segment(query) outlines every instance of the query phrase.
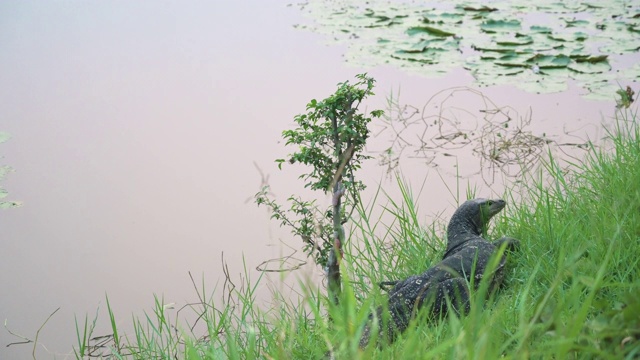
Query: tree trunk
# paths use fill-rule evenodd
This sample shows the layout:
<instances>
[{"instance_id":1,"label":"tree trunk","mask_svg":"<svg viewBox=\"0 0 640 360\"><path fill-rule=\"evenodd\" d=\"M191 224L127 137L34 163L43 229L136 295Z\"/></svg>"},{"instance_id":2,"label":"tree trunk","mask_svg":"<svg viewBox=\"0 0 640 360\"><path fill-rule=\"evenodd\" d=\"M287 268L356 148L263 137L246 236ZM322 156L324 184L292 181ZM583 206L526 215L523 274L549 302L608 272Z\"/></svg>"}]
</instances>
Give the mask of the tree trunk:
<instances>
[{"instance_id":1,"label":"tree trunk","mask_svg":"<svg viewBox=\"0 0 640 360\"><path fill-rule=\"evenodd\" d=\"M334 239L333 247L329 254L327 265L328 291L330 299L336 304L338 304L338 300L341 293L341 276L339 267L342 256L342 245L345 239L344 230L341 221L341 199L345 192L345 190L342 186L342 181L340 180L334 184L332 202L333 207L332 214L333 215Z\"/></svg>"}]
</instances>

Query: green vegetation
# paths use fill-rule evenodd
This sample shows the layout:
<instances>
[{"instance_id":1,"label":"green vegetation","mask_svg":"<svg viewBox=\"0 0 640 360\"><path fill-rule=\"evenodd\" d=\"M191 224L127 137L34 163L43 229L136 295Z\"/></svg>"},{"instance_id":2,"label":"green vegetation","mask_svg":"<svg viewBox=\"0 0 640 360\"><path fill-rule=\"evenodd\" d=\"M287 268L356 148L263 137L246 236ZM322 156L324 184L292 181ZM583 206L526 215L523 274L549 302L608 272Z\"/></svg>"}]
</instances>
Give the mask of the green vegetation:
<instances>
[{"instance_id":1,"label":"green vegetation","mask_svg":"<svg viewBox=\"0 0 640 360\"><path fill-rule=\"evenodd\" d=\"M289 210L285 210L269 196L269 185L264 186L255 197L257 205L266 205L272 214L271 218L279 221L281 225L291 227L293 234L303 239L305 252L314 258L316 263L322 266L327 266L335 240L341 243L345 242L343 224L347 222L357 202L359 192L365 189L365 184L355 178L355 173L361 166L361 162L371 157L363 154L364 147L369 134L368 124L373 119L357 111L364 99L372 94L375 80L364 74L356 75L357 82L353 85L346 82L339 84L336 93L321 101L311 100L307 105L308 113L298 115L294 118L298 128L282 132L287 145L294 145L297 151L289 155L289 160L281 159L276 160L280 169L284 163L301 164L311 167L311 172L298 176L306 182L304 187L313 190L320 190L325 195L332 194L332 206L328 209L320 209L315 200L306 201L297 196L293 195L288 199L291 205ZM382 111L377 110L370 112L372 117L381 117Z\"/></svg>"},{"instance_id":2,"label":"green vegetation","mask_svg":"<svg viewBox=\"0 0 640 360\"><path fill-rule=\"evenodd\" d=\"M357 203L357 219L350 227L342 261L343 289L340 303L334 304L316 284L300 283L304 296L300 299L285 298L277 291L273 295L279 305L269 309L258 309L255 292L260 280L245 279L242 286L224 286L219 293L206 293L204 283L196 287L199 301L180 310L172 322L167 313L167 306L158 297L153 312L142 319L134 319L134 336L121 333L115 325L114 311L107 302L114 335L109 338L92 338L95 321L78 322L78 359L103 354L103 358L254 359L321 359L330 348L337 359L448 358L479 359L512 358L575 358L632 359L640 354L640 168L640 127L636 113L621 110L614 129L610 130L607 149L592 146L584 161L561 167L556 159L549 157L543 170L514 185L505 196L508 206L495 220L487 236L492 239L505 235L520 239L522 247L511 259L506 277L507 287L488 303L472 298L471 312L462 318L450 317L435 325L415 324L392 345L358 350L359 334L370 310L386 297L376 284L382 281L401 278L423 271L441 258L444 248L442 223L422 224L415 203L417 198L408 182L398 179L402 199L389 198L381 188L369 204ZM381 206L393 219L386 223L375 213ZM458 189L450 189L458 202L463 202ZM481 195L469 190L467 196Z\"/></svg>"},{"instance_id":3,"label":"green vegetation","mask_svg":"<svg viewBox=\"0 0 640 360\"><path fill-rule=\"evenodd\" d=\"M421 2L371 0L364 4L360 1L346 0L338 3L323 1L309 1L300 6L303 13L312 19L311 24L299 26L325 35L328 41L347 46L346 61L365 68L387 64L427 77L441 76L463 66L474 78L478 86L509 84L531 93L549 93L565 91L572 80L586 91L586 97L612 100L617 87L616 81L627 81L640 78L640 67L634 59L640 49L640 4L623 0L608 1L605 7L591 1L556 1L552 0L530 1L510 1L492 4L490 8L477 1L469 0Z\"/></svg>"},{"instance_id":4,"label":"green vegetation","mask_svg":"<svg viewBox=\"0 0 640 360\"><path fill-rule=\"evenodd\" d=\"M357 81L353 86L347 82L339 84L336 93L321 101L311 100L307 105L308 113L297 115L294 119L298 127L282 132L287 145L297 146L297 151L290 155L288 161L281 159L276 160L280 169L285 161L292 164L300 163L311 167L311 172L298 177L306 181L305 188L322 191L324 195L331 194L331 206L327 209L320 209L315 200L304 200L294 195L289 197L290 208L287 212L273 199L269 196L269 185L265 186L255 196L257 205L266 205L272 214L271 218L279 221L281 225L290 227L294 235L298 236L303 240L305 252L314 258L316 264L323 266L327 270L328 289L336 304L341 291L341 278L339 264L345 240L344 224L350 220L358 202L360 192L365 189L365 184L355 178L355 173L361 166L361 162L370 157L362 154L369 134L368 125L372 118L358 112L358 108L366 97L373 95L374 79L364 74L356 75ZM380 117L383 112L379 110L370 111L371 117Z\"/></svg>"},{"instance_id":5,"label":"green vegetation","mask_svg":"<svg viewBox=\"0 0 640 360\"><path fill-rule=\"evenodd\" d=\"M20 206L21 204L20 202L12 201L5 201L1 200L8 196L8 191L0 186L0 209L5 209ZM0 165L0 182L7 176L7 174L13 171L13 167L6 165ZM0 132L0 145L10 139L10 135L5 132Z\"/></svg>"}]
</instances>

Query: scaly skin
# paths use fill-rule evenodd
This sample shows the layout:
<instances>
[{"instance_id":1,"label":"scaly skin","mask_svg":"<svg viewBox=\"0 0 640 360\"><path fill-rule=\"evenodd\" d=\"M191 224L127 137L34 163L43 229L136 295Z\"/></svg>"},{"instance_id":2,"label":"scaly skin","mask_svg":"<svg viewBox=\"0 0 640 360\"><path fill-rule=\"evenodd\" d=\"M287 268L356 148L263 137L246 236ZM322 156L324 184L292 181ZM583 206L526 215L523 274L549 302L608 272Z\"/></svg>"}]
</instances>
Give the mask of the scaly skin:
<instances>
[{"instance_id":1,"label":"scaly skin","mask_svg":"<svg viewBox=\"0 0 640 360\"><path fill-rule=\"evenodd\" d=\"M492 243L481 237L488 224L490 219L504 208L506 202L500 199L475 199L466 201L456 211L450 221L447 231L447 250L443 258L439 263L422 273L397 282L389 294L388 316L384 317L383 308L378 308L375 314L371 314L360 341L360 348L366 347L371 336L373 318L377 317L378 323L387 322L386 326L381 326L381 338L385 338L392 343L396 334L405 330L418 310L426 306L430 306L430 317L437 320L448 312L447 298L456 313L469 312L469 284L473 284L476 289L485 275L485 270L492 255L505 243L508 250L515 250L520 243L515 239L504 237ZM503 255L491 276L490 292L494 290L502 284L504 274L505 256Z\"/></svg>"}]
</instances>

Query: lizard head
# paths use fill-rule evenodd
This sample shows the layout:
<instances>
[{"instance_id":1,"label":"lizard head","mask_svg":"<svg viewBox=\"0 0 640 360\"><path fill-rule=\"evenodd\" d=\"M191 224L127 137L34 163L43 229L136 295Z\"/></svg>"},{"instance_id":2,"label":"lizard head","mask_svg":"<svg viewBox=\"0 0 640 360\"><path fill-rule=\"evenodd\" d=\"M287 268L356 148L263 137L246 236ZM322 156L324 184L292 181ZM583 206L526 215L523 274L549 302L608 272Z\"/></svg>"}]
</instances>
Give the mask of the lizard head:
<instances>
[{"instance_id":1,"label":"lizard head","mask_svg":"<svg viewBox=\"0 0 640 360\"><path fill-rule=\"evenodd\" d=\"M460 206L453 215L449 223L447 232L449 243L454 239L459 239L461 240L469 235L481 236L485 232L491 218L502 210L507 203L501 199L492 199L478 198L467 201Z\"/></svg>"},{"instance_id":2,"label":"lizard head","mask_svg":"<svg viewBox=\"0 0 640 360\"><path fill-rule=\"evenodd\" d=\"M503 199L486 199L478 198L470 201L477 203L479 215L478 220L480 221L479 225L483 228L480 230L485 230L491 218L498 213L505 207L506 203Z\"/></svg>"}]
</instances>

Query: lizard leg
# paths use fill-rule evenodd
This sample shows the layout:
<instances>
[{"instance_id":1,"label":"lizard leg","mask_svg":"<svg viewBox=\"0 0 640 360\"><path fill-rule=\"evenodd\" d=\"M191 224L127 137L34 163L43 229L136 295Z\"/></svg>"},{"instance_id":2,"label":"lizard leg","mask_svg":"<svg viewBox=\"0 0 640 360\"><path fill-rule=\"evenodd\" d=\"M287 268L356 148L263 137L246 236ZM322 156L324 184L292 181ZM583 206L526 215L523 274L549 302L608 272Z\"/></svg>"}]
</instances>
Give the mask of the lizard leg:
<instances>
[{"instance_id":1,"label":"lizard leg","mask_svg":"<svg viewBox=\"0 0 640 360\"><path fill-rule=\"evenodd\" d=\"M376 321L379 336L378 341L386 341L390 343L394 341L396 334L404 331L408 326L411 316L411 309L403 302L397 301L389 305L388 312L385 313L385 309L383 307L379 307L375 312L370 314L360 339L359 346L362 350L367 346L374 330L374 321Z\"/></svg>"},{"instance_id":2,"label":"lizard leg","mask_svg":"<svg viewBox=\"0 0 640 360\"><path fill-rule=\"evenodd\" d=\"M505 243L507 244L506 246L506 250L509 251L515 251L519 249L520 245L520 241L514 238L508 237L503 237L493 242L493 246L494 245L499 248Z\"/></svg>"},{"instance_id":3,"label":"lizard leg","mask_svg":"<svg viewBox=\"0 0 640 360\"><path fill-rule=\"evenodd\" d=\"M398 299L389 304L388 313L385 314L383 308L378 308L376 312L371 314L360 338L359 347L362 348L366 347L372 335L374 317L377 321L380 338L385 339L391 343L395 338L396 334L404 332L408 326L410 321L416 310L426 307L429 308L429 317L435 319L446 315L450 304L454 312L459 315L461 313L468 313L470 307L469 302L469 289L467 281L463 278L459 277L455 277L447 280L425 286L420 293L409 298Z\"/></svg>"},{"instance_id":4,"label":"lizard leg","mask_svg":"<svg viewBox=\"0 0 640 360\"><path fill-rule=\"evenodd\" d=\"M455 277L438 283L433 289L434 290L425 292L424 297L420 301L426 305L431 304L430 315L436 319L445 316L449 309L448 304L450 303L452 309L458 315L462 312L467 313L470 307L469 302L469 289L467 281L463 278L459 277Z\"/></svg>"},{"instance_id":5,"label":"lizard leg","mask_svg":"<svg viewBox=\"0 0 640 360\"><path fill-rule=\"evenodd\" d=\"M393 281L385 281L381 282L378 284L381 289L387 291L387 292L389 291L396 285L401 281L399 280L395 280ZM389 287L391 288L388 288Z\"/></svg>"}]
</instances>

